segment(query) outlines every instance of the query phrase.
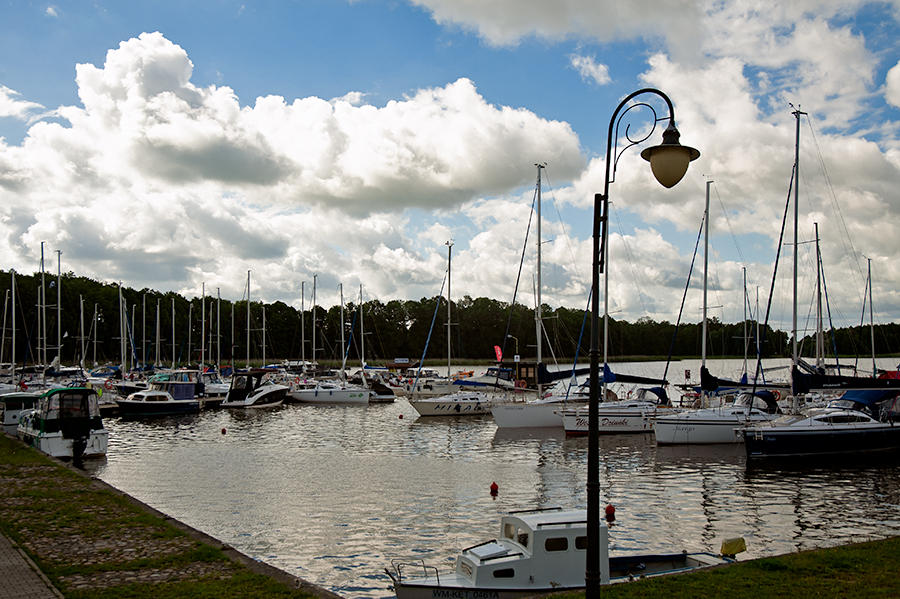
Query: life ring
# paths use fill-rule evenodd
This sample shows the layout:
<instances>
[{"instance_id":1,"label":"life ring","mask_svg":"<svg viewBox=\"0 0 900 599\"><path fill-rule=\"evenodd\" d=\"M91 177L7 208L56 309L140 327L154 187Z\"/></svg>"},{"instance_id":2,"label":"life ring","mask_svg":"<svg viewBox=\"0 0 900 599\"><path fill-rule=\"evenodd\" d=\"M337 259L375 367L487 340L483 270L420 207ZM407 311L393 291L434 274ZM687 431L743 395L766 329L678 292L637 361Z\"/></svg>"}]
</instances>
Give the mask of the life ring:
<instances>
[{"instance_id":1,"label":"life ring","mask_svg":"<svg viewBox=\"0 0 900 599\"><path fill-rule=\"evenodd\" d=\"M776 402L781 400L782 396L780 391L776 390L772 390L773 395Z\"/></svg>"},{"instance_id":2,"label":"life ring","mask_svg":"<svg viewBox=\"0 0 900 599\"><path fill-rule=\"evenodd\" d=\"M104 384L105 389L109 391L113 390L114 386L111 380L107 379Z\"/></svg>"},{"instance_id":3,"label":"life ring","mask_svg":"<svg viewBox=\"0 0 900 599\"><path fill-rule=\"evenodd\" d=\"M294 379L294 383L295 385L299 384L301 380L299 376L296 376Z\"/></svg>"},{"instance_id":4,"label":"life ring","mask_svg":"<svg viewBox=\"0 0 900 599\"><path fill-rule=\"evenodd\" d=\"M27 390L28 387L24 380L18 383L18 387L19 387L21 391L23 391Z\"/></svg>"},{"instance_id":5,"label":"life ring","mask_svg":"<svg viewBox=\"0 0 900 599\"><path fill-rule=\"evenodd\" d=\"M525 388L527 383L524 379L517 379L515 383L515 387L520 389L524 389Z\"/></svg>"}]
</instances>

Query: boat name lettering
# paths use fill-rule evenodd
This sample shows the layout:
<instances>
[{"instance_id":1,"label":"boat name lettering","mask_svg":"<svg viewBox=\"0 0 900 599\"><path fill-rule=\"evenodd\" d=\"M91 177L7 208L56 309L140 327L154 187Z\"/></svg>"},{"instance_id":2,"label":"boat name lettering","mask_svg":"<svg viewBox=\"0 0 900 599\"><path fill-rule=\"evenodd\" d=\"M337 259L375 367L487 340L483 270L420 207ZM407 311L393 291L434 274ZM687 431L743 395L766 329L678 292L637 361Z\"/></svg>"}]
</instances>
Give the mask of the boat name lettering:
<instances>
[{"instance_id":1,"label":"boat name lettering","mask_svg":"<svg viewBox=\"0 0 900 599\"><path fill-rule=\"evenodd\" d=\"M447 589L433 589L432 596L435 599L499 599L499 592L495 591L479 590L465 590L461 589L457 590Z\"/></svg>"}]
</instances>

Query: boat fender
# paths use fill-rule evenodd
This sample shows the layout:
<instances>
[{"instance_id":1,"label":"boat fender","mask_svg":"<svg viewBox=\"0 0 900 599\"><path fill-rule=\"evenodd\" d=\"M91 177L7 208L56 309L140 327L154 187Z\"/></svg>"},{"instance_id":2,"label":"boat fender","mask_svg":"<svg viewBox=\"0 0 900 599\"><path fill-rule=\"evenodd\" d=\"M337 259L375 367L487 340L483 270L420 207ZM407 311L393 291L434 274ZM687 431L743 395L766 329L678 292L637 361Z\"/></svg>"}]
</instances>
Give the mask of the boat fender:
<instances>
[{"instance_id":1,"label":"boat fender","mask_svg":"<svg viewBox=\"0 0 900 599\"><path fill-rule=\"evenodd\" d=\"M615 508L612 504L608 504L605 509L605 518L608 523L611 524L615 521Z\"/></svg>"},{"instance_id":2,"label":"boat fender","mask_svg":"<svg viewBox=\"0 0 900 599\"><path fill-rule=\"evenodd\" d=\"M721 555L733 559L736 555L738 553L746 551L746 543L744 537L735 537L737 538L725 539L722 543L720 550Z\"/></svg>"}]
</instances>

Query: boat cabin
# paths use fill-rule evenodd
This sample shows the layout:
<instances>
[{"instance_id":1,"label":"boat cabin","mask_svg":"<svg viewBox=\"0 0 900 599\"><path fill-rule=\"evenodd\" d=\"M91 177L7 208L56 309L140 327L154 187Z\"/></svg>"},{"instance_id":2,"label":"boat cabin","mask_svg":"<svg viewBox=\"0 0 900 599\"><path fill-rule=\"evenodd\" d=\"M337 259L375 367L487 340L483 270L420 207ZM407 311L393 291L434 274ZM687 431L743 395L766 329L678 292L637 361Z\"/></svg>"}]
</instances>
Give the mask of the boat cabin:
<instances>
[{"instance_id":1,"label":"boat cabin","mask_svg":"<svg viewBox=\"0 0 900 599\"><path fill-rule=\"evenodd\" d=\"M566 581L583 579L585 554L587 545L586 514L584 510L564 511L558 508L522 512L512 512L501 519L501 539L489 541L463 550L457 560L456 574L470 581L476 587L491 587L501 583L512 586L552 587L556 585L569 586ZM605 571L608 582L608 566Z\"/></svg>"},{"instance_id":2,"label":"boat cabin","mask_svg":"<svg viewBox=\"0 0 900 599\"><path fill-rule=\"evenodd\" d=\"M92 429L103 429L96 390L84 388L57 388L44 393L38 401L38 406L34 415L34 428L47 433L60 432L64 438L75 438L87 436Z\"/></svg>"}]
</instances>

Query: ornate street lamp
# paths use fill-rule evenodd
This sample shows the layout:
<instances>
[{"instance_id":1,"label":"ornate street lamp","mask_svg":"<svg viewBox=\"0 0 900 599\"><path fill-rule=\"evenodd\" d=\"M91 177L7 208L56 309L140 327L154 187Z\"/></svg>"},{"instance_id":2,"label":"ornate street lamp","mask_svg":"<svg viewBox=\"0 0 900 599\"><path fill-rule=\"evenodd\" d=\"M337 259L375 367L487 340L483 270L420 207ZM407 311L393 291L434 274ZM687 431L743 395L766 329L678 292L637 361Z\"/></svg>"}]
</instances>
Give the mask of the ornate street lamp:
<instances>
[{"instance_id":1,"label":"ornate street lamp","mask_svg":"<svg viewBox=\"0 0 900 599\"><path fill-rule=\"evenodd\" d=\"M643 150L640 156L651 163L651 169L655 177L663 186L670 188L679 182L686 173L689 163L699 157L699 150L679 144L680 135L675 125L673 104L666 94L654 88L644 88L632 93L622 100L613 113L609 125L607 144L604 192L595 194L594 201L592 285L591 290L592 317L591 322L589 415L587 493L587 541L585 578L587 599L600 597L600 546L599 453L599 396L600 390L599 367L599 273L604 272L604 365L607 361L608 321L608 278L607 265L609 189L611 169L614 181L615 169L618 159L625 150L647 140L655 132L657 122L669 120L663 135L662 144ZM628 124L625 129L625 138L629 144L616 154L612 143L618 139L619 125L626 114L634 108L648 108L653 114L653 127L640 139L632 139ZM656 94L666 102L669 114L660 118L652 105L642 102L628 104L634 97L647 93ZM606 384L604 380L603 392L605 400Z\"/></svg>"}]
</instances>

